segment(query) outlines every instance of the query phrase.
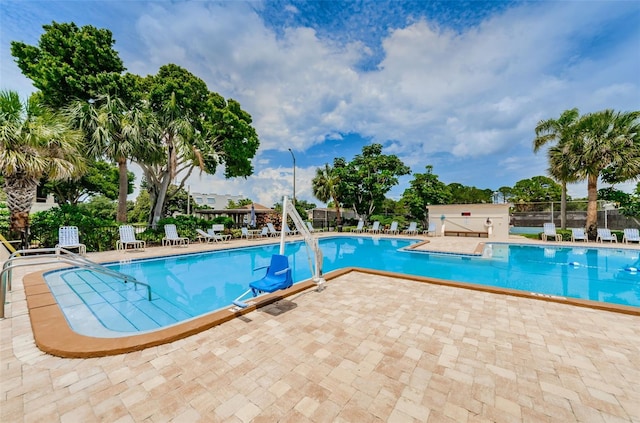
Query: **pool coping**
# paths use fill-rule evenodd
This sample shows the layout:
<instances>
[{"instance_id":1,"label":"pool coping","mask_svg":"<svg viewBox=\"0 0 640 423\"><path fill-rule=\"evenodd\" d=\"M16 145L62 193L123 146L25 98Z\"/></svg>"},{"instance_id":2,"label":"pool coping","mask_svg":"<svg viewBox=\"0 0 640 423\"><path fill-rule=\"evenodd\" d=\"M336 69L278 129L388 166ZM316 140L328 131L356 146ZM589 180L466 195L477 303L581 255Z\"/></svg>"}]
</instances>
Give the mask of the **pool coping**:
<instances>
[{"instance_id":1,"label":"pool coping","mask_svg":"<svg viewBox=\"0 0 640 423\"><path fill-rule=\"evenodd\" d=\"M311 280L300 282L288 289L259 297L245 309L230 306L160 330L140 334L114 338L98 338L79 334L72 330L42 275L52 270L44 270L25 275L23 279L26 301L35 342L39 349L51 355L67 358L85 358L115 355L136 351L176 341L209 329L273 303L318 286ZM640 316L640 308L573 298L556 296L473 284L356 267L348 267L327 273L323 276L327 282L355 271L367 275L378 275L411 281L472 290L495 294L514 296L631 315Z\"/></svg>"}]
</instances>

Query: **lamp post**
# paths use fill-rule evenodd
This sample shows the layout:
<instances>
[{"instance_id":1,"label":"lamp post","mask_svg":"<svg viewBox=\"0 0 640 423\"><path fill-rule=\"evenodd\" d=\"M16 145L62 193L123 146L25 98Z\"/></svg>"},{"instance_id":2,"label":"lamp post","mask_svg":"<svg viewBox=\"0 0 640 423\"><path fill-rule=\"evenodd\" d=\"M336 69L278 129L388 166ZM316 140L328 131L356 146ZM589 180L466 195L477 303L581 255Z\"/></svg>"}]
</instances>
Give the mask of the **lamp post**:
<instances>
[{"instance_id":1,"label":"lamp post","mask_svg":"<svg viewBox=\"0 0 640 423\"><path fill-rule=\"evenodd\" d=\"M293 152L291 148L287 149L291 154L293 161L293 203L294 207L296 203L296 188L295 184L296 180L296 160Z\"/></svg>"}]
</instances>

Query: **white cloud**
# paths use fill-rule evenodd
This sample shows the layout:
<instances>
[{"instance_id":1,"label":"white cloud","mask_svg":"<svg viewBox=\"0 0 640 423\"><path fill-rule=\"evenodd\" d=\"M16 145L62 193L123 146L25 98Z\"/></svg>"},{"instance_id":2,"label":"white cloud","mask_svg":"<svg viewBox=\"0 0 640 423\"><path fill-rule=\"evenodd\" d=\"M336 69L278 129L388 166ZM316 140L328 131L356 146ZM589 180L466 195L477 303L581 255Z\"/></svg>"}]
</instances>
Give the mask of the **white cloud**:
<instances>
[{"instance_id":1,"label":"white cloud","mask_svg":"<svg viewBox=\"0 0 640 423\"><path fill-rule=\"evenodd\" d=\"M637 52L640 30L636 28L626 39L591 54L583 43L590 43L603 28L603 21L628 12L625 2L552 2L519 4L474 26L457 32L423 19L411 19L406 26L390 30L382 42L385 57L376 71L357 71L357 64L372 51L357 41L342 45L319 37L312 28L285 27L280 38L262 22L251 4L236 2L149 2L138 17L134 29L138 37L128 33L116 34L116 39L128 41L117 45L129 71L143 75L154 74L163 64L177 63L206 81L210 89L237 100L253 117L262 144L254 163L256 174L246 179L226 180L218 175L192 179L192 191L241 194L269 206L293 190L291 170L263 152L270 150L305 152L309 147L322 143L325 138L339 139L342 133L358 133L374 142L380 142L420 173L426 164L435 164L434 172L459 183L492 188L513 184L518 180L545 173L546 165L544 154L533 155L531 144L536 121L558 115L565 109L577 107L584 113L605 108L624 110L640 109L640 59ZM310 181L319 163L306 163L297 170L296 186L298 197L311 200ZM287 7L291 15L300 13L295 7Z\"/></svg>"}]
</instances>

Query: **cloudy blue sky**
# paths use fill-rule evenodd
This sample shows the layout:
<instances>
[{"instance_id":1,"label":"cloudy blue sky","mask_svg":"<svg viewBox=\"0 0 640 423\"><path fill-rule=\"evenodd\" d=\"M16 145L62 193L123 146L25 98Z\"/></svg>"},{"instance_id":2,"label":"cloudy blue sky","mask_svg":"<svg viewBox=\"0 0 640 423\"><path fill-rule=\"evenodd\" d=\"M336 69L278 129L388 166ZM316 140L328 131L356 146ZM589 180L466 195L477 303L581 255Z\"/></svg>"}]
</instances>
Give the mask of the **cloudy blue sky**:
<instances>
[{"instance_id":1,"label":"cloudy blue sky","mask_svg":"<svg viewBox=\"0 0 640 423\"><path fill-rule=\"evenodd\" d=\"M37 45L44 24L68 21L112 30L116 48L128 71L142 75L155 74L162 64L177 63L203 79L211 90L238 101L253 117L262 144L254 161L255 174L247 179L226 180L218 176L191 177L191 191L239 194L269 206L292 191L292 149L296 158L296 196L313 201L310 182L317 168L339 156L352 159L366 143L383 143L385 153L397 155L417 173L430 164L443 182L495 189L547 172L545 154L533 155L531 146L536 123L576 106L584 113L610 108L626 111L640 109L640 2L636 1L347 1L267 1L263 2L147 1L1 1L0 6L0 88L18 90L24 97L34 90L29 80L22 76L10 54L10 42L15 40ZM586 197L584 183L569 187L572 197ZM389 195L397 200L408 185L409 175Z\"/></svg>"}]
</instances>

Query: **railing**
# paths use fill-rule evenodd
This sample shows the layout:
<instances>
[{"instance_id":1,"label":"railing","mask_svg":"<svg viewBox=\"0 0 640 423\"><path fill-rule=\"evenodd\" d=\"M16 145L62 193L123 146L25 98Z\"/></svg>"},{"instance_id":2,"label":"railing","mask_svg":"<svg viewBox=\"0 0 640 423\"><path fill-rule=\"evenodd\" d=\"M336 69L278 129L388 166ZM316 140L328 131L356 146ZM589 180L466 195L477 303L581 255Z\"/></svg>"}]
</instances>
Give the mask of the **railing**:
<instances>
[{"instance_id":1,"label":"railing","mask_svg":"<svg viewBox=\"0 0 640 423\"><path fill-rule=\"evenodd\" d=\"M139 281L129 275L115 271L62 248L48 248L21 250L16 251L8 258L0 272L0 318L5 318L5 312L4 308L7 290L11 290L12 276L12 269L19 267L24 267L42 264L49 264L61 262L77 267L87 269L107 275L124 281L124 283L133 283L136 287L139 285L146 287L148 300L152 301L151 288L148 284ZM18 261L25 261L28 263L15 263Z\"/></svg>"}]
</instances>

